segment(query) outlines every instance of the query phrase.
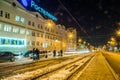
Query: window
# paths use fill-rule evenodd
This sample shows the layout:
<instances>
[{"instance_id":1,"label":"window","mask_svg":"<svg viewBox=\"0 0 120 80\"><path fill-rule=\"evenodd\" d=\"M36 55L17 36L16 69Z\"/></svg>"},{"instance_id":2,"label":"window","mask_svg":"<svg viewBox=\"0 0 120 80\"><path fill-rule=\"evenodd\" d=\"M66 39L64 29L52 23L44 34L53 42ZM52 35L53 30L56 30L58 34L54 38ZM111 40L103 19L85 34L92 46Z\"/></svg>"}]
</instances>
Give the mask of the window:
<instances>
[{"instance_id":1,"label":"window","mask_svg":"<svg viewBox=\"0 0 120 80\"><path fill-rule=\"evenodd\" d=\"M30 31L27 30L26 33L26 35L30 35Z\"/></svg>"},{"instance_id":2,"label":"window","mask_svg":"<svg viewBox=\"0 0 120 80\"><path fill-rule=\"evenodd\" d=\"M2 23L0 23L0 30L2 30L3 26L2 28Z\"/></svg>"},{"instance_id":3,"label":"window","mask_svg":"<svg viewBox=\"0 0 120 80\"><path fill-rule=\"evenodd\" d=\"M37 45L39 46L39 41L37 41L36 44Z\"/></svg>"},{"instance_id":4,"label":"window","mask_svg":"<svg viewBox=\"0 0 120 80\"><path fill-rule=\"evenodd\" d=\"M20 16L17 16L16 14L15 21L20 21Z\"/></svg>"},{"instance_id":5,"label":"window","mask_svg":"<svg viewBox=\"0 0 120 80\"><path fill-rule=\"evenodd\" d=\"M27 45L30 46L30 41L27 41Z\"/></svg>"},{"instance_id":6,"label":"window","mask_svg":"<svg viewBox=\"0 0 120 80\"><path fill-rule=\"evenodd\" d=\"M20 34L25 34L25 29L21 28L20 30Z\"/></svg>"},{"instance_id":7,"label":"window","mask_svg":"<svg viewBox=\"0 0 120 80\"><path fill-rule=\"evenodd\" d=\"M26 22L25 21L25 19L24 18L17 15L16 14L15 21L22 23Z\"/></svg>"},{"instance_id":8,"label":"window","mask_svg":"<svg viewBox=\"0 0 120 80\"><path fill-rule=\"evenodd\" d=\"M31 21L28 21L28 25L31 25Z\"/></svg>"},{"instance_id":9,"label":"window","mask_svg":"<svg viewBox=\"0 0 120 80\"><path fill-rule=\"evenodd\" d=\"M22 16L20 20L22 24L23 22L24 24L25 20Z\"/></svg>"},{"instance_id":10,"label":"window","mask_svg":"<svg viewBox=\"0 0 120 80\"><path fill-rule=\"evenodd\" d=\"M36 46L35 45L35 41L32 41L32 45Z\"/></svg>"},{"instance_id":11,"label":"window","mask_svg":"<svg viewBox=\"0 0 120 80\"><path fill-rule=\"evenodd\" d=\"M39 33L37 33L37 37L39 37Z\"/></svg>"},{"instance_id":12,"label":"window","mask_svg":"<svg viewBox=\"0 0 120 80\"><path fill-rule=\"evenodd\" d=\"M32 26L34 26L34 22L32 22Z\"/></svg>"},{"instance_id":13,"label":"window","mask_svg":"<svg viewBox=\"0 0 120 80\"><path fill-rule=\"evenodd\" d=\"M17 27L13 27L13 32L15 33L19 33L19 28Z\"/></svg>"},{"instance_id":14,"label":"window","mask_svg":"<svg viewBox=\"0 0 120 80\"><path fill-rule=\"evenodd\" d=\"M41 47L43 44L44 43L41 43Z\"/></svg>"},{"instance_id":15,"label":"window","mask_svg":"<svg viewBox=\"0 0 120 80\"><path fill-rule=\"evenodd\" d=\"M4 11L0 10L0 16L3 17L3 12Z\"/></svg>"},{"instance_id":16,"label":"window","mask_svg":"<svg viewBox=\"0 0 120 80\"><path fill-rule=\"evenodd\" d=\"M41 37L43 37L43 34L41 34Z\"/></svg>"},{"instance_id":17,"label":"window","mask_svg":"<svg viewBox=\"0 0 120 80\"><path fill-rule=\"evenodd\" d=\"M48 28L44 26L45 31L46 29Z\"/></svg>"},{"instance_id":18,"label":"window","mask_svg":"<svg viewBox=\"0 0 120 80\"><path fill-rule=\"evenodd\" d=\"M6 31L11 32L12 30L12 26L5 24L4 27L4 31Z\"/></svg>"},{"instance_id":19,"label":"window","mask_svg":"<svg viewBox=\"0 0 120 80\"><path fill-rule=\"evenodd\" d=\"M43 29L43 26L41 24L41 29Z\"/></svg>"},{"instance_id":20,"label":"window","mask_svg":"<svg viewBox=\"0 0 120 80\"><path fill-rule=\"evenodd\" d=\"M38 28L40 28L40 24L38 24Z\"/></svg>"},{"instance_id":21,"label":"window","mask_svg":"<svg viewBox=\"0 0 120 80\"><path fill-rule=\"evenodd\" d=\"M5 14L5 18L11 19L10 18L10 13L6 12Z\"/></svg>"},{"instance_id":22,"label":"window","mask_svg":"<svg viewBox=\"0 0 120 80\"><path fill-rule=\"evenodd\" d=\"M48 34L48 39L50 39L49 35Z\"/></svg>"},{"instance_id":23,"label":"window","mask_svg":"<svg viewBox=\"0 0 120 80\"><path fill-rule=\"evenodd\" d=\"M49 27L48 30L49 32Z\"/></svg>"},{"instance_id":24,"label":"window","mask_svg":"<svg viewBox=\"0 0 120 80\"><path fill-rule=\"evenodd\" d=\"M32 32L32 36L35 36L35 32Z\"/></svg>"}]
</instances>

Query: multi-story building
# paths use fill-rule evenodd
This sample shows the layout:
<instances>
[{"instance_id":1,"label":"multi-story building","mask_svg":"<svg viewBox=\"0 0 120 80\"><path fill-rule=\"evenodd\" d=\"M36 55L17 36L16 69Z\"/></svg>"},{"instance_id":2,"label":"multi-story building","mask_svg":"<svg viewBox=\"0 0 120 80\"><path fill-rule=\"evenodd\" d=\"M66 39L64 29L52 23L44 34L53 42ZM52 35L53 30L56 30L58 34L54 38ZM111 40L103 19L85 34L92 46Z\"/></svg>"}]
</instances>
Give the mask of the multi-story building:
<instances>
[{"instance_id":1,"label":"multi-story building","mask_svg":"<svg viewBox=\"0 0 120 80\"><path fill-rule=\"evenodd\" d=\"M41 13L35 12L31 12L27 10L21 5L16 1L18 0L0 0L0 51L6 51L4 50L11 51L16 53L20 53L28 50L32 50L35 47L41 50L49 50L51 51L55 49L58 50L63 49L65 52L66 46L66 31L65 26L60 25L56 25L53 21L44 19L40 14ZM52 25L50 26L49 27L48 22L52 22Z\"/></svg>"},{"instance_id":2,"label":"multi-story building","mask_svg":"<svg viewBox=\"0 0 120 80\"><path fill-rule=\"evenodd\" d=\"M77 45L77 33L76 29L72 28L68 28L67 31L67 45L66 50L69 51L76 51Z\"/></svg>"}]
</instances>

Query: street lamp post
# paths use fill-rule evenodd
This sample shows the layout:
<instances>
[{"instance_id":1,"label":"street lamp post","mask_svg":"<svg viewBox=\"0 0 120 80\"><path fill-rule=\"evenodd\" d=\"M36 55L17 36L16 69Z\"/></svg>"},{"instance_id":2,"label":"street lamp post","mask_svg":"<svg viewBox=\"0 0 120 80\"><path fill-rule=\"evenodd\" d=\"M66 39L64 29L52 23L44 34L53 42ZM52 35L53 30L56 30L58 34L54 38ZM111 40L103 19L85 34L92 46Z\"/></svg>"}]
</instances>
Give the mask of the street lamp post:
<instances>
[{"instance_id":1,"label":"street lamp post","mask_svg":"<svg viewBox=\"0 0 120 80\"><path fill-rule=\"evenodd\" d=\"M45 51L46 49L46 32L45 27L46 27L45 25L43 29L44 31L44 35L43 36L44 40L43 47Z\"/></svg>"}]
</instances>

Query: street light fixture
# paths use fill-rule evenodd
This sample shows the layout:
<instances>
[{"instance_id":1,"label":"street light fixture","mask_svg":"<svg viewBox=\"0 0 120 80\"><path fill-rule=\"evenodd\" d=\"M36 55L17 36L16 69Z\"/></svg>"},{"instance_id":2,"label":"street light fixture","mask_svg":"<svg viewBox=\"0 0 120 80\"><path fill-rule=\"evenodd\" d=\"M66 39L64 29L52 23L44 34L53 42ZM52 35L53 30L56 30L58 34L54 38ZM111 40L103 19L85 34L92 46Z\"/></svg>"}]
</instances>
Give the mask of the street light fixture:
<instances>
[{"instance_id":1,"label":"street light fixture","mask_svg":"<svg viewBox=\"0 0 120 80\"><path fill-rule=\"evenodd\" d=\"M82 41L81 37L80 39L79 37L78 42L81 43Z\"/></svg>"},{"instance_id":2,"label":"street light fixture","mask_svg":"<svg viewBox=\"0 0 120 80\"><path fill-rule=\"evenodd\" d=\"M45 51L47 47L46 38L46 27L51 27L53 24L52 20L49 20L45 21L43 29L44 31L44 37L43 35L44 40L43 47Z\"/></svg>"},{"instance_id":3,"label":"street light fixture","mask_svg":"<svg viewBox=\"0 0 120 80\"><path fill-rule=\"evenodd\" d=\"M120 35L120 29L116 32L119 37Z\"/></svg>"}]
</instances>

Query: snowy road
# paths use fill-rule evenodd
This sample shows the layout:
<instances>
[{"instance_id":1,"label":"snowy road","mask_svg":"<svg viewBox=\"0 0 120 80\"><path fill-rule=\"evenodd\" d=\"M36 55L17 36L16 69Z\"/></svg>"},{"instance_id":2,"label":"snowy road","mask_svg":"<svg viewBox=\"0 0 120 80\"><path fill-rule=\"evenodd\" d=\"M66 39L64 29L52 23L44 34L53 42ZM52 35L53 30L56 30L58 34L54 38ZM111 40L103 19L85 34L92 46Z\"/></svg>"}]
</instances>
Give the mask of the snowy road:
<instances>
[{"instance_id":1,"label":"snowy road","mask_svg":"<svg viewBox=\"0 0 120 80\"><path fill-rule=\"evenodd\" d=\"M112 65L114 65L119 63L119 56L117 59L110 54L105 54L107 53L102 54L102 52L98 52L96 53L87 54L81 55L83 54L68 56L64 57L54 58L45 59L30 63L26 64L12 66L6 67L2 67L0 71L0 75L2 80L118 80L120 79L116 78L116 71L113 70L107 61L110 60L108 59L113 60L110 62L116 63ZM120 67L118 66L115 67L118 68L119 68ZM118 62L118 63L113 62L115 61ZM109 57L111 56L113 57L114 58ZM119 71L119 69L118 69L118 73ZM109 56L107 55L111 55ZM107 59L109 60L106 60Z\"/></svg>"}]
</instances>

